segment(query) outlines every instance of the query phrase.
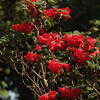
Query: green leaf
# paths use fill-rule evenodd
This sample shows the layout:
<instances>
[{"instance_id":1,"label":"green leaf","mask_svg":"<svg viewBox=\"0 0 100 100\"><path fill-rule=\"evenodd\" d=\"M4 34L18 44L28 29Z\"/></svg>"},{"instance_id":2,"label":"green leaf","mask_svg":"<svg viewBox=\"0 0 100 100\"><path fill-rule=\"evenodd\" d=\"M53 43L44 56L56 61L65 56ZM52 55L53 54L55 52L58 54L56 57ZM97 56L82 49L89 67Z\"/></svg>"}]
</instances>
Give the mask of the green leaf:
<instances>
[{"instance_id":1,"label":"green leaf","mask_svg":"<svg viewBox=\"0 0 100 100\"><path fill-rule=\"evenodd\" d=\"M100 23L100 20L91 20L89 23L93 25L98 25L99 27Z\"/></svg>"},{"instance_id":2,"label":"green leaf","mask_svg":"<svg viewBox=\"0 0 100 100\"><path fill-rule=\"evenodd\" d=\"M1 85L4 87L8 87L8 85L5 81L1 81Z\"/></svg>"},{"instance_id":3,"label":"green leaf","mask_svg":"<svg viewBox=\"0 0 100 100\"><path fill-rule=\"evenodd\" d=\"M88 67L93 68L97 67L95 66L97 65L90 61L87 61Z\"/></svg>"},{"instance_id":4,"label":"green leaf","mask_svg":"<svg viewBox=\"0 0 100 100\"><path fill-rule=\"evenodd\" d=\"M98 94L94 92L88 95L88 99L93 100L97 95Z\"/></svg>"},{"instance_id":5,"label":"green leaf","mask_svg":"<svg viewBox=\"0 0 100 100\"><path fill-rule=\"evenodd\" d=\"M100 42L97 42L96 45L98 47L100 47Z\"/></svg>"},{"instance_id":6,"label":"green leaf","mask_svg":"<svg viewBox=\"0 0 100 100\"><path fill-rule=\"evenodd\" d=\"M9 33L11 34L7 34L1 37L0 40L0 44L6 43L10 41L11 39L15 37L15 34Z\"/></svg>"},{"instance_id":7,"label":"green leaf","mask_svg":"<svg viewBox=\"0 0 100 100\"><path fill-rule=\"evenodd\" d=\"M59 12L66 12L66 10L59 10Z\"/></svg>"},{"instance_id":8,"label":"green leaf","mask_svg":"<svg viewBox=\"0 0 100 100\"><path fill-rule=\"evenodd\" d=\"M57 0L48 0L48 2L52 5L56 5L57 4Z\"/></svg>"},{"instance_id":9,"label":"green leaf","mask_svg":"<svg viewBox=\"0 0 100 100\"><path fill-rule=\"evenodd\" d=\"M5 69L5 73L8 74L10 74L10 69L6 68L8 69ZM11 51L13 55L13 53L15 51Z\"/></svg>"},{"instance_id":10,"label":"green leaf","mask_svg":"<svg viewBox=\"0 0 100 100\"><path fill-rule=\"evenodd\" d=\"M8 91L6 90L0 89L0 97L2 98L6 98L10 95L8 95Z\"/></svg>"},{"instance_id":11,"label":"green leaf","mask_svg":"<svg viewBox=\"0 0 100 100\"><path fill-rule=\"evenodd\" d=\"M40 1L35 2L35 4L39 5L43 4L43 1L42 0Z\"/></svg>"},{"instance_id":12,"label":"green leaf","mask_svg":"<svg viewBox=\"0 0 100 100\"><path fill-rule=\"evenodd\" d=\"M92 53L97 50L94 48L93 48L89 50L91 51L90 52Z\"/></svg>"},{"instance_id":13,"label":"green leaf","mask_svg":"<svg viewBox=\"0 0 100 100\"><path fill-rule=\"evenodd\" d=\"M97 65L96 68L100 70L100 65Z\"/></svg>"},{"instance_id":14,"label":"green leaf","mask_svg":"<svg viewBox=\"0 0 100 100\"><path fill-rule=\"evenodd\" d=\"M48 19L47 17L46 22L48 23L49 27L55 26L53 25L55 24L54 21L52 19Z\"/></svg>"}]
</instances>

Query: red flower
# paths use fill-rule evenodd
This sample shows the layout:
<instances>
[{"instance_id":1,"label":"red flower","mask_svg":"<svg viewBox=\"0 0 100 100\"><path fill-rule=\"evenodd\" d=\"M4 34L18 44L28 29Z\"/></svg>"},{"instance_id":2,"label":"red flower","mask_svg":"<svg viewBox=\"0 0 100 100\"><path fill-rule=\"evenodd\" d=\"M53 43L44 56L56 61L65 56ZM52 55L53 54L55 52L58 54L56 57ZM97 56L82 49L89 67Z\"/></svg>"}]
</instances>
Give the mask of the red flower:
<instances>
[{"instance_id":1,"label":"red flower","mask_svg":"<svg viewBox=\"0 0 100 100\"><path fill-rule=\"evenodd\" d=\"M29 0L32 2L37 2L39 0Z\"/></svg>"},{"instance_id":2,"label":"red flower","mask_svg":"<svg viewBox=\"0 0 100 100\"><path fill-rule=\"evenodd\" d=\"M66 45L61 39L57 40L55 39L52 41L47 41L47 44L50 50L54 52L58 50L65 50L66 49Z\"/></svg>"},{"instance_id":3,"label":"red flower","mask_svg":"<svg viewBox=\"0 0 100 100\"><path fill-rule=\"evenodd\" d=\"M12 27L16 32L22 32L26 34L31 33L33 29L33 27L31 23L24 23L20 24L13 24Z\"/></svg>"},{"instance_id":4,"label":"red flower","mask_svg":"<svg viewBox=\"0 0 100 100\"><path fill-rule=\"evenodd\" d=\"M75 99L80 96L81 93L82 95L82 90L78 88L72 88L71 91L71 95L73 99Z\"/></svg>"},{"instance_id":5,"label":"red flower","mask_svg":"<svg viewBox=\"0 0 100 100\"><path fill-rule=\"evenodd\" d=\"M48 94L45 94L41 96L40 95L39 100L50 100L48 98Z\"/></svg>"},{"instance_id":6,"label":"red flower","mask_svg":"<svg viewBox=\"0 0 100 100\"><path fill-rule=\"evenodd\" d=\"M54 52L58 50L59 48L59 47L55 42L55 41L50 42L49 40L48 46L50 50Z\"/></svg>"},{"instance_id":7,"label":"red flower","mask_svg":"<svg viewBox=\"0 0 100 100\"><path fill-rule=\"evenodd\" d=\"M31 11L31 13L34 17L39 18L40 16L40 15L37 9L35 8L34 7Z\"/></svg>"},{"instance_id":8,"label":"red flower","mask_svg":"<svg viewBox=\"0 0 100 100\"><path fill-rule=\"evenodd\" d=\"M95 46L96 42L96 39L91 38L93 37L88 37L86 42L87 42L88 45Z\"/></svg>"},{"instance_id":9,"label":"red flower","mask_svg":"<svg viewBox=\"0 0 100 100\"><path fill-rule=\"evenodd\" d=\"M66 49L66 43L65 45L64 41L61 40L63 40L58 33L44 33L42 36L38 35L38 41L40 44L44 44L48 45L48 47L51 51L64 50Z\"/></svg>"},{"instance_id":10,"label":"red flower","mask_svg":"<svg viewBox=\"0 0 100 100\"><path fill-rule=\"evenodd\" d=\"M63 64L63 68L64 68L66 72L70 72L71 70L72 69L70 64Z\"/></svg>"},{"instance_id":11,"label":"red flower","mask_svg":"<svg viewBox=\"0 0 100 100\"><path fill-rule=\"evenodd\" d=\"M100 51L98 50L97 50L92 53L90 53L90 57L91 56L97 57L95 56L98 55L100 56Z\"/></svg>"},{"instance_id":12,"label":"red flower","mask_svg":"<svg viewBox=\"0 0 100 100\"><path fill-rule=\"evenodd\" d=\"M56 91L50 91L50 92L39 97L39 100L56 100L57 91L56 93Z\"/></svg>"},{"instance_id":13,"label":"red flower","mask_svg":"<svg viewBox=\"0 0 100 100\"><path fill-rule=\"evenodd\" d=\"M58 14L61 16L63 16L63 18L65 21L69 19L70 17L71 19L70 12L71 14L71 9L67 7L68 8L62 8L58 10Z\"/></svg>"},{"instance_id":14,"label":"red flower","mask_svg":"<svg viewBox=\"0 0 100 100\"><path fill-rule=\"evenodd\" d=\"M38 10L33 6L35 5L29 4L28 6L29 12L30 14L37 18L41 17L40 16Z\"/></svg>"},{"instance_id":15,"label":"red flower","mask_svg":"<svg viewBox=\"0 0 100 100\"><path fill-rule=\"evenodd\" d=\"M41 44L47 44L48 46L48 44L56 39L56 40L60 40L61 38L58 33L46 33L42 34L42 36L38 35L38 42Z\"/></svg>"},{"instance_id":16,"label":"red flower","mask_svg":"<svg viewBox=\"0 0 100 100\"><path fill-rule=\"evenodd\" d=\"M69 99L71 95L70 89L65 87L61 88L59 86L58 91L60 92L62 99L63 100L68 100L66 99L71 100Z\"/></svg>"},{"instance_id":17,"label":"red flower","mask_svg":"<svg viewBox=\"0 0 100 100\"><path fill-rule=\"evenodd\" d=\"M85 37L82 35L71 35L65 34L64 37L64 41L71 47L84 47L84 43Z\"/></svg>"},{"instance_id":18,"label":"red flower","mask_svg":"<svg viewBox=\"0 0 100 100\"><path fill-rule=\"evenodd\" d=\"M79 97L82 93L82 92L83 91L78 88L73 88L70 90L69 88L65 87L61 88L58 88L59 93L60 92L62 100L74 100Z\"/></svg>"},{"instance_id":19,"label":"red flower","mask_svg":"<svg viewBox=\"0 0 100 100\"><path fill-rule=\"evenodd\" d=\"M59 74L62 68L63 68L62 64L57 61L59 60L54 59L56 60L49 60L49 64L48 68L54 73Z\"/></svg>"},{"instance_id":20,"label":"red flower","mask_svg":"<svg viewBox=\"0 0 100 100\"><path fill-rule=\"evenodd\" d=\"M87 52L90 52L91 49L95 49L96 48L90 45L85 45L87 46L84 46L83 50Z\"/></svg>"},{"instance_id":21,"label":"red flower","mask_svg":"<svg viewBox=\"0 0 100 100\"><path fill-rule=\"evenodd\" d=\"M53 18L51 17L55 18L56 16L56 12L57 8L53 8L55 9L51 9L43 10L43 15L44 13L45 17L49 18L47 17L49 17Z\"/></svg>"},{"instance_id":22,"label":"red flower","mask_svg":"<svg viewBox=\"0 0 100 100\"><path fill-rule=\"evenodd\" d=\"M70 52L72 52L74 48L75 47L67 47L67 50Z\"/></svg>"},{"instance_id":23,"label":"red flower","mask_svg":"<svg viewBox=\"0 0 100 100\"><path fill-rule=\"evenodd\" d=\"M64 20L66 20L70 18L70 12L71 12L70 8L65 8L57 9L59 8L55 8L51 9L43 10L43 13L46 18L64 18Z\"/></svg>"},{"instance_id":24,"label":"red flower","mask_svg":"<svg viewBox=\"0 0 100 100\"><path fill-rule=\"evenodd\" d=\"M56 100L57 92L55 91L51 91L48 93L49 99L47 100Z\"/></svg>"},{"instance_id":25,"label":"red flower","mask_svg":"<svg viewBox=\"0 0 100 100\"><path fill-rule=\"evenodd\" d=\"M29 53L25 53L27 54L23 57L30 62L34 62L38 60L41 56L41 55L34 53L33 55L33 52L27 52Z\"/></svg>"},{"instance_id":26,"label":"red flower","mask_svg":"<svg viewBox=\"0 0 100 100\"><path fill-rule=\"evenodd\" d=\"M30 3L34 3L38 1L39 0L26 0L24 3L29 6L30 4L33 8L34 7L37 5L33 4Z\"/></svg>"},{"instance_id":27,"label":"red flower","mask_svg":"<svg viewBox=\"0 0 100 100\"><path fill-rule=\"evenodd\" d=\"M87 52L83 52L85 51L75 48L74 47L73 57L77 64L80 65L85 65L87 63L85 62L92 59L89 57L89 53Z\"/></svg>"},{"instance_id":28,"label":"red flower","mask_svg":"<svg viewBox=\"0 0 100 100\"><path fill-rule=\"evenodd\" d=\"M35 7L40 5L34 3L38 1L39 0L28 0L30 1L25 1L25 3L28 7L30 15L31 14L35 17L37 18L40 17L38 10L39 9L35 9L37 8ZM33 3L33 4L32 5L32 3Z\"/></svg>"},{"instance_id":29,"label":"red flower","mask_svg":"<svg viewBox=\"0 0 100 100\"><path fill-rule=\"evenodd\" d=\"M37 38L38 38L38 42L41 44L45 44L47 39L48 38L44 38L43 36L38 35Z\"/></svg>"},{"instance_id":30,"label":"red flower","mask_svg":"<svg viewBox=\"0 0 100 100\"><path fill-rule=\"evenodd\" d=\"M40 28L39 33L42 34L46 33L46 30L45 29L41 29Z\"/></svg>"},{"instance_id":31,"label":"red flower","mask_svg":"<svg viewBox=\"0 0 100 100\"><path fill-rule=\"evenodd\" d=\"M42 24L38 21L37 21L34 23L34 27L35 25L38 29L41 25Z\"/></svg>"},{"instance_id":32,"label":"red flower","mask_svg":"<svg viewBox=\"0 0 100 100\"><path fill-rule=\"evenodd\" d=\"M36 51L41 50L42 47L41 47L38 43L34 49Z\"/></svg>"}]
</instances>

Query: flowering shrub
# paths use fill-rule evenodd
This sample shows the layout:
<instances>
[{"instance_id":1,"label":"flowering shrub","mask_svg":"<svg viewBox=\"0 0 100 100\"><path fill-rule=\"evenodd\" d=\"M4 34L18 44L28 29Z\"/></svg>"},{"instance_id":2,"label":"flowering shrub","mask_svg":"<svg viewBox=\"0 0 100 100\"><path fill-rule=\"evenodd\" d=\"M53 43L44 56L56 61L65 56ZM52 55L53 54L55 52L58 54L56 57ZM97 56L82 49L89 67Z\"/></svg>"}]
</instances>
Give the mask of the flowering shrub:
<instances>
[{"instance_id":1,"label":"flowering shrub","mask_svg":"<svg viewBox=\"0 0 100 100\"><path fill-rule=\"evenodd\" d=\"M79 100L91 98L91 94L93 94L92 98L98 98L98 94L100 97L100 94L98 88L99 87L98 72L100 67L98 59L100 59L100 53L99 48L95 45L97 44L97 40L91 37L87 36L83 34L67 34L66 32L60 31L53 31L48 28L52 26L52 23L56 25L56 21L59 22L59 20L66 21L71 18L70 15L71 10L67 7L68 8L53 8L47 9L48 5L48 0L25 0L24 4L30 17L29 16L30 20L29 22L25 22L21 24L14 24L13 23L12 28L15 32L17 38L18 36L17 45L19 47L15 52L15 59L11 61L15 62L16 67L16 71L22 76L24 85L26 86L33 91L34 99L37 100L37 99L42 100L70 100L81 99ZM16 65L18 64L19 66Z\"/></svg>"}]
</instances>

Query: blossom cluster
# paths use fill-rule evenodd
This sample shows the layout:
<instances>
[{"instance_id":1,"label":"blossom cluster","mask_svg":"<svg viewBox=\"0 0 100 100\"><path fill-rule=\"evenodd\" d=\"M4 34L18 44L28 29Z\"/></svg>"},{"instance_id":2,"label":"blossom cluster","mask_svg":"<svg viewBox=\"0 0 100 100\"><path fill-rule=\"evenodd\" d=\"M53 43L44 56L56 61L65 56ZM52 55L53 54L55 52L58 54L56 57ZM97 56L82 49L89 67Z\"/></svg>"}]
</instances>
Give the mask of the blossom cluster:
<instances>
[{"instance_id":1,"label":"blossom cluster","mask_svg":"<svg viewBox=\"0 0 100 100\"><path fill-rule=\"evenodd\" d=\"M27 34L31 33L33 29L34 28L32 24L30 23L24 22L26 23L17 24L13 24L12 27L15 31L16 32L21 32Z\"/></svg>"},{"instance_id":2,"label":"blossom cluster","mask_svg":"<svg viewBox=\"0 0 100 100\"><path fill-rule=\"evenodd\" d=\"M56 98L57 92L55 91L50 91L50 92L39 97L40 100L56 100Z\"/></svg>"},{"instance_id":3,"label":"blossom cluster","mask_svg":"<svg viewBox=\"0 0 100 100\"><path fill-rule=\"evenodd\" d=\"M82 90L78 88L74 88L70 89L67 87L61 87L63 88L59 87L58 90L58 92L54 91L50 91L50 92L43 95L39 97L39 100L57 100L57 95L61 95L59 96L61 100L74 100L79 97L82 93Z\"/></svg>"},{"instance_id":4,"label":"blossom cluster","mask_svg":"<svg viewBox=\"0 0 100 100\"><path fill-rule=\"evenodd\" d=\"M42 56L36 53L31 52L27 52L25 56L23 57L26 59L30 62L35 62Z\"/></svg>"},{"instance_id":5,"label":"blossom cluster","mask_svg":"<svg viewBox=\"0 0 100 100\"><path fill-rule=\"evenodd\" d=\"M91 57L89 56L97 56L95 55L99 52L97 51L91 52L91 49L95 49L96 47L96 40L90 37L86 37L83 35L70 35L66 34L62 37L64 38L60 37L61 36L57 33L46 33L42 35L38 35L38 42L41 44L46 44L51 51L55 52L59 50L69 50L67 51L72 52L71 55L71 57L75 60L77 64L81 65L85 65L88 60L91 60Z\"/></svg>"},{"instance_id":6,"label":"blossom cluster","mask_svg":"<svg viewBox=\"0 0 100 100\"><path fill-rule=\"evenodd\" d=\"M61 18L65 20L65 21L69 19L71 17L70 14L71 11L69 7L65 8L60 8L62 9L57 8L47 9L42 10L42 12L44 15L44 17L49 18L55 18L53 19L57 18L55 19L59 18L57 19ZM29 13L35 17L35 18L39 18L40 17L39 10L40 4L39 6L36 2L40 1L38 0L28 0L30 1L25 1L25 3L28 7Z\"/></svg>"},{"instance_id":7,"label":"blossom cluster","mask_svg":"<svg viewBox=\"0 0 100 100\"><path fill-rule=\"evenodd\" d=\"M38 0L28 0L26 1L25 2L26 6L27 5L29 12L33 17L38 18L40 17L38 10L36 7L40 6L34 3L38 2Z\"/></svg>"},{"instance_id":8,"label":"blossom cluster","mask_svg":"<svg viewBox=\"0 0 100 100\"><path fill-rule=\"evenodd\" d=\"M83 35L70 35L66 34L62 37L57 33L45 33L41 35L38 35L37 37L39 45L38 43L34 49L32 50L37 51L41 49L42 49L42 45L47 45L49 50L53 51L54 53L58 51L58 50L62 50L67 51L69 52L70 56L76 63L77 64L81 66L85 65L88 62L86 61L90 61L92 60L91 56L96 56L96 54L100 54L100 52L97 50L95 50L91 52L91 49L96 49L96 40L90 37L86 37ZM52 73L59 74L63 68L66 72L70 72L72 67L71 68L71 64L65 64L61 63L58 59L52 59L54 60L49 60L48 63L48 68ZM28 52L24 57L26 59L30 62L36 62L40 57L40 55L35 53L33 54L32 52Z\"/></svg>"},{"instance_id":9,"label":"blossom cluster","mask_svg":"<svg viewBox=\"0 0 100 100\"><path fill-rule=\"evenodd\" d=\"M86 61L90 61L92 60L91 56L96 56L96 54L100 54L100 52L97 50L96 50L92 52L91 53L91 49L95 49L96 47L96 40L90 37L86 37L83 35L69 35L67 34L63 36L63 38L57 33L45 33L41 35L39 35L37 36L38 40L38 43L34 49L34 51L36 51L42 49L42 46L43 44L48 46L48 50L49 49L54 52L58 51L59 50L69 51L70 56L76 63L77 64L82 66L86 64L88 62ZM52 73L59 74L63 68L66 72L70 72L72 67L71 68L71 64L65 64L61 63L58 59L52 59L54 60L49 60L48 63L48 68ZM37 61L40 57L40 55L36 54L31 53L33 52L28 52L24 58L26 58L29 62L33 62Z\"/></svg>"},{"instance_id":10,"label":"blossom cluster","mask_svg":"<svg viewBox=\"0 0 100 100\"><path fill-rule=\"evenodd\" d=\"M43 13L46 18L64 18L62 19L67 20L71 17L70 14L71 11L70 8L60 8L62 9L55 8L51 8L53 9L49 9L43 10Z\"/></svg>"},{"instance_id":11,"label":"blossom cluster","mask_svg":"<svg viewBox=\"0 0 100 100\"><path fill-rule=\"evenodd\" d=\"M67 20L71 17L70 14L71 11L70 8L66 7L68 8L64 8L58 9L60 8L46 9L42 9L41 11L41 6L43 6L38 4L39 0L25 0L24 4L27 6L28 11L31 16L32 14L33 19L34 17L35 19L32 23L32 24L29 22L24 22L20 24L14 24L12 25L12 29L13 29L17 32L21 32L27 34L31 33L34 28L34 32L36 32L38 30L40 34L44 33L46 32L45 27L43 27L45 20L45 18L51 18L56 19L54 18L58 19L61 18L65 20ZM41 20L38 19L40 18Z\"/></svg>"},{"instance_id":12,"label":"blossom cluster","mask_svg":"<svg viewBox=\"0 0 100 100\"><path fill-rule=\"evenodd\" d=\"M72 57L76 62L77 64L83 66L81 65L85 65L88 60L91 60L91 57L89 56L96 56L97 52L98 54L97 50L96 50L92 52L91 51L91 50L96 48L96 39L94 39L90 37L86 37L83 35L66 35L68 34L64 35L64 40L67 44L68 46L67 50L71 51L72 53Z\"/></svg>"},{"instance_id":13,"label":"blossom cluster","mask_svg":"<svg viewBox=\"0 0 100 100\"><path fill-rule=\"evenodd\" d=\"M41 44L46 44L51 51L64 50L66 46L64 42L63 41L63 40L58 33L45 33L42 35L38 35L37 39L38 37L38 42Z\"/></svg>"},{"instance_id":14,"label":"blossom cluster","mask_svg":"<svg viewBox=\"0 0 100 100\"><path fill-rule=\"evenodd\" d=\"M71 55L70 56L74 59L77 64L81 65L85 65L88 60L91 60L91 57L89 56L96 56L97 52L98 53L100 54L100 52L97 50L96 50L92 52L91 51L92 49L96 49L96 39L94 39L90 37L86 37L83 35L70 35L66 34L62 37L64 38L60 37L61 36L57 33L45 33L42 35L38 35L38 38L37 36L39 44L43 44L47 45L50 50L54 52L58 51L59 50L68 50Z\"/></svg>"},{"instance_id":15,"label":"blossom cluster","mask_svg":"<svg viewBox=\"0 0 100 100\"><path fill-rule=\"evenodd\" d=\"M62 69L65 69L66 72L70 72L71 70L71 65L69 64L64 64L60 63L57 59L53 60L49 60L49 63L48 68L54 73L59 74Z\"/></svg>"}]
</instances>

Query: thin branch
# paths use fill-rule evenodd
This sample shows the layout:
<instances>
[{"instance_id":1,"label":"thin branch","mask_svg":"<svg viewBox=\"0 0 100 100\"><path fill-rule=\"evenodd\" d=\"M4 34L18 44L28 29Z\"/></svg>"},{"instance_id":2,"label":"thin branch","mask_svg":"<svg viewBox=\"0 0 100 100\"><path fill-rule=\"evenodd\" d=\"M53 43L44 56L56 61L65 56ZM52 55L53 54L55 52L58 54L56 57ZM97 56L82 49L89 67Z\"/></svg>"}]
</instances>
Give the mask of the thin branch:
<instances>
[{"instance_id":1,"label":"thin branch","mask_svg":"<svg viewBox=\"0 0 100 100\"><path fill-rule=\"evenodd\" d=\"M21 60L22 64L24 64L27 68L31 69L33 73L39 77L41 79L43 78L34 70L29 67L25 62Z\"/></svg>"},{"instance_id":2,"label":"thin branch","mask_svg":"<svg viewBox=\"0 0 100 100\"><path fill-rule=\"evenodd\" d=\"M89 86L93 88L93 91L94 89L99 96L100 96L100 92L96 89L96 87L91 84L87 79L86 82L88 85Z\"/></svg>"},{"instance_id":3,"label":"thin branch","mask_svg":"<svg viewBox=\"0 0 100 100\"><path fill-rule=\"evenodd\" d=\"M82 74L81 74L76 68L75 73L78 74L82 79L83 77L86 82L86 84L90 87L100 96L100 92L96 89L96 87L91 84L87 79L84 78L86 77Z\"/></svg>"}]
</instances>

